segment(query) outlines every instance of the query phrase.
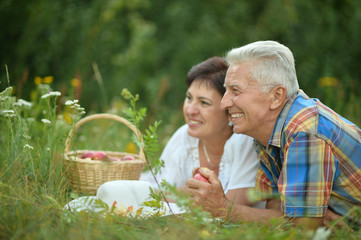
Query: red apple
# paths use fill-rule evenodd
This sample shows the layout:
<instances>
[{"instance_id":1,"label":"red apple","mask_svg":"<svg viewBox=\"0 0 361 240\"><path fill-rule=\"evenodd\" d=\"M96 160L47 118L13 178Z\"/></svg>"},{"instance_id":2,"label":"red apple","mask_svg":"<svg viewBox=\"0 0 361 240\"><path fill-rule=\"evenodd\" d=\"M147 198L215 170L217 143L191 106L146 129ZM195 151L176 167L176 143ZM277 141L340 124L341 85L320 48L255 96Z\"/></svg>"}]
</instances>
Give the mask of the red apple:
<instances>
[{"instance_id":1,"label":"red apple","mask_svg":"<svg viewBox=\"0 0 361 240\"><path fill-rule=\"evenodd\" d=\"M107 159L109 158L105 152L101 151L96 151L94 154L93 158L91 159L96 160L102 160Z\"/></svg>"},{"instance_id":2,"label":"red apple","mask_svg":"<svg viewBox=\"0 0 361 240\"><path fill-rule=\"evenodd\" d=\"M193 178L200 181L209 183L208 179L203 176L199 173L196 173Z\"/></svg>"},{"instance_id":3,"label":"red apple","mask_svg":"<svg viewBox=\"0 0 361 240\"><path fill-rule=\"evenodd\" d=\"M109 157L109 160L114 161L121 161L121 159L114 157Z\"/></svg>"},{"instance_id":4,"label":"red apple","mask_svg":"<svg viewBox=\"0 0 361 240\"><path fill-rule=\"evenodd\" d=\"M208 168L206 167L200 167L199 169L198 167L197 173L200 173L200 170L208 171L212 171Z\"/></svg>"},{"instance_id":5,"label":"red apple","mask_svg":"<svg viewBox=\"0 0 361 240\"><path fill-rule=\"evenodd\" d=\"M82 159L87 158L91 158L91 160L94 156L94 152L92 151L88 151L84 152L81 156Z\"/></svg>"},{"instance_id":6,"label":"red apple","mask_svg":"<svg viewBox=\"0 0 361 240\"><path fill-rule=\"evenodd\" d=\"M135 157L129 155L127 155L123 157L122 156L121 160L135 160Z\"/></svg>"}]
</instances>

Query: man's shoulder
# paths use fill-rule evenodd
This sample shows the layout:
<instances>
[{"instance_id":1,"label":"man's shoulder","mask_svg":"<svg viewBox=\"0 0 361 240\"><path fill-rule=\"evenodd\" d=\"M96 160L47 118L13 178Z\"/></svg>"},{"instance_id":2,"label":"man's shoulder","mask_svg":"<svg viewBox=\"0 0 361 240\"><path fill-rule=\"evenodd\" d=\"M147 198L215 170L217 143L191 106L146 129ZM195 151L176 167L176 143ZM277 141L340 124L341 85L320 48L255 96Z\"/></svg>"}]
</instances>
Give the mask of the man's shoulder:
<instances>
[{"instance_id":1,"label":"man's shoulder","mask_svg":"<svg viewBox=\"0 0 361 240\"><path fill-rule=\"evenodd\" d=\"M324 104L318 98L309 98L307 95L303 94L297 97L292 104L286 119L284 129L289 135L293 135L302 132L309 134L311 134L323 139L333 139L342 136L348 135L355 139L360 139L361 133L360 129L354 124L346 119Z\"/></svg>"}]
</instances>

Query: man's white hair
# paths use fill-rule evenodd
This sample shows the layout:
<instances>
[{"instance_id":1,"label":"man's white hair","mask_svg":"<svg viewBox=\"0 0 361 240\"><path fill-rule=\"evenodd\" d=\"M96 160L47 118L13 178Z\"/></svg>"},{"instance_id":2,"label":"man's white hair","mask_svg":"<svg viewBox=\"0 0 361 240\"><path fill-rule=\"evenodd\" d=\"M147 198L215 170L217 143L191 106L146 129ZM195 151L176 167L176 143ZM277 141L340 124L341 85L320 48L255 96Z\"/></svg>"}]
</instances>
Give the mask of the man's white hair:
<instances>
[{"instance_id":1,"label":"man's white hair","mask_svg":"<svg viewBox=\"0 0 361 240\"><path fill-rule=\"evenodd\" d=\"M289 48L275 41L258 41L241 47L232 49L227 53L226 58L227 62L231 65L247 62L249 62L251 67L251 80L257 81L262 92L267 92L276 86L280 85L285 87L287 91L287 96L288 98L299 91L299 86L296 73L294 59L293 55Z\"/></svg>"}]
</instances>

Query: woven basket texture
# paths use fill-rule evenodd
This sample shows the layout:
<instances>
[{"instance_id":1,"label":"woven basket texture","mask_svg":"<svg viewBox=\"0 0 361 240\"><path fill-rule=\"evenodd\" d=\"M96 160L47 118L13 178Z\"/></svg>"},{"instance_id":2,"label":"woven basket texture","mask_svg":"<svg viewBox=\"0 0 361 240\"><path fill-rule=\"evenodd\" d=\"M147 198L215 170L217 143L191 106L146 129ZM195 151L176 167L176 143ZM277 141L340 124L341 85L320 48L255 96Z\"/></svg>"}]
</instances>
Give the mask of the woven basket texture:
<instances>
[{"instance_id":1,"label":"woven basket texture","mask_svg":"<svg viewBox=\"0 0 361 240\"><path fill-rule=\"evenodd\" d=\"M125 119L113 114L94 114L82 119L76 124L74 129L70 132L66 142L66 146L64 156L64 164L66 171L66 175L68 179L70 186L77 192L95 194L100 185L108 181L121 180L138 180L146 164L144 152L140 149L139 154L135 154L123 152L103 151L111 158L121 158L127 155L133 156L136 160L109 161L111 160L92 160L89 158L81 159L82 154L88 151L100 151L98 150L76 150L70 151L71 145L71 140L75 131L82 125L87 122L96 119L112 119L122 123L129 127L139 138L141 133L129 122Z\"/></svg>"}]
</instances>

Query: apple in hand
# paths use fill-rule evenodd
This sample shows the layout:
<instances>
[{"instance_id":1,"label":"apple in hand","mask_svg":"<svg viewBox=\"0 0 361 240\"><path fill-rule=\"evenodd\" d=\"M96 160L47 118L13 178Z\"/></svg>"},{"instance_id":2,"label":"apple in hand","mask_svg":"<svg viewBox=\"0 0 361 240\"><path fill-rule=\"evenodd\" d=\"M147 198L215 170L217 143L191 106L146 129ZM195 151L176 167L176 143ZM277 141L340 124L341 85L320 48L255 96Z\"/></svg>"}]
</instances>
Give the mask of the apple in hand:
<instances>
[{"instance_id":1,"label":"apple in hand","mask_svg":"<svg viewBox=\"0 0 361 240\"><path fill-rule=\"evenodd\" d=\"M91 158L91 160L94 156L94 152L92 151L88 151L84 152L81 156L82 159L89 158Z\"/></svg>"},{"instance_id":2,"label":"apple in hand","mask_svg":"<svg viewBox=\"0 0 361 240\"><path fill-rule=\"evenodd\" d=\"M135 157L129 155L127 155L123 157L122 156L121 160L135 160Z\"/></svg>"},{"instance_id":3,"label":"apple in hand","mask_svg":"<svg viewBox=\"0 0 361 240\"><path fill-rule=\"evenodd\" d=\"M201 172L199 171L202 170L207 171L211 171L209 168L205 167L200 167L199 169L198 167L197 173Z\"/></svg>"},{"instance_id":4,"label":"apple in hand","mask_svg":"<svg viewBox=\"0 0 361 240\"><path fill-rule=\"evenodd\" d=\"M109 158L105 152L101 151L96 151L94 154L93 158L91 159L96 160L102 160L109 159Z\"/></svg>"},{"instance_id":5,"label":"apple in hand","mask_svg":"<svg viewBox=\"0 0 361 240\"><path fill-rule=\"evenodd\" d=\"M209 171L209 169L205 167L201 167L203 168L198 169L196 173L193 178L200 181L209 183L208 179L201 175L200 170L200 169L204 170Z\"/></svg>"},{"instance_id":6,"label":"apple in hand","mask_svg":"<svg viewBox=\"0 0 361 240\"><path fill-rule=\"evenodd\" d=\"M203 176L199 173L196 173L193 178L200 181L209 183L208 179Z\"/></svg>"}]
</instances>

